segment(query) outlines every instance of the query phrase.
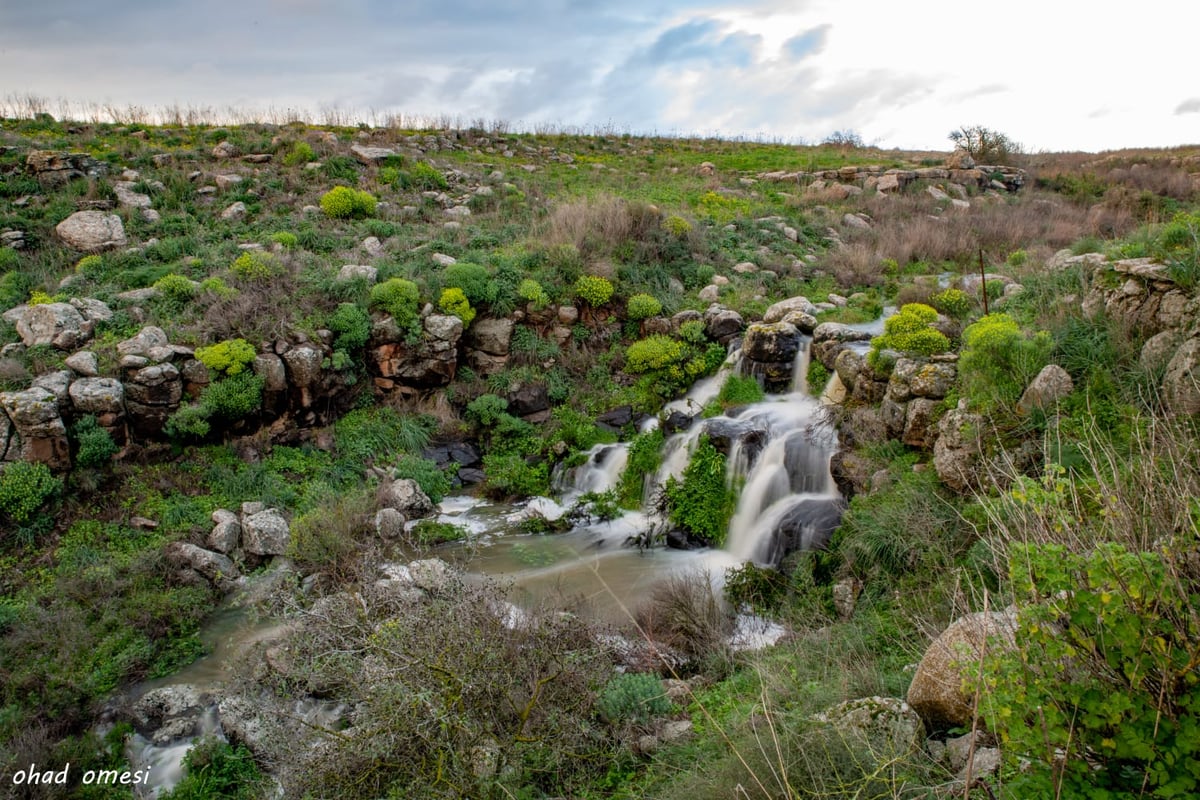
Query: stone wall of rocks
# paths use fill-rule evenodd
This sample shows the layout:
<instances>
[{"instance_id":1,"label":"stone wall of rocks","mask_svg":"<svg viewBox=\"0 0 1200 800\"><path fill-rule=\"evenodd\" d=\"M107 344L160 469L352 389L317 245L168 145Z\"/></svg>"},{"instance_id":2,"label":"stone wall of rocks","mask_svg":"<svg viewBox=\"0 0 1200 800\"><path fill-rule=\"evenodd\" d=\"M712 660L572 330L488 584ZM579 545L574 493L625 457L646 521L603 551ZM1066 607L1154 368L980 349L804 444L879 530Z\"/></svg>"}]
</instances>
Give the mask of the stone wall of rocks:
<instances>
[{"instance_id":1,"label":"stone wall of rocks","mask_svg":"<svg viewBox=\"0 0 1200 800\"><path fill-rule=\"evenodd\" d=\"M961 200L966 200L966 189L1016 192L1025 184L1026 176L1023 170L1005 166L981 165L965 160L952 167L931 167L915 169L886 168L882 166L846 166L842 168L809 172L772 171L758 174L758 179L774 182L794 182L813 192L824 191L841 194L841 199L870 190L885 194L903 192L916 181L945 182L950 194Z\"/></svg>"}]
</instances>

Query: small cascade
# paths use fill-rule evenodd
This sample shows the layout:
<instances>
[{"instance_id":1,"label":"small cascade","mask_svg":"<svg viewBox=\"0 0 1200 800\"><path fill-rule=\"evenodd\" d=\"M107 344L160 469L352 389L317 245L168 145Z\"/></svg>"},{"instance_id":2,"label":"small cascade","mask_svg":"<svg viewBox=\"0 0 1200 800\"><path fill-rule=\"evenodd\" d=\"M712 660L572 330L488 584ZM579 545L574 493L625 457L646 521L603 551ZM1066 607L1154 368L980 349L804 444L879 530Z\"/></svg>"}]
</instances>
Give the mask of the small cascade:
<instances>
[{"instance_id":1,"label":"small cascade","mask_svg":"<svg viewBox=\"0 0 1200 800\"><path fill-rule=\"evenodd\" d=\"M126 740L125 751L132 770L145 772L149 768L149 781L136 787L139 797L152 798L175 787L184 776L184 758L199 738L214 736L225 741L221 731L216 705L204 711L197 722L193 737L177 739L165 744L156 744L136 732Z\"/></svg>"},{"instance_id":2,"label":"small cascade","mask_svg":"<svg viewBox=\"0 0 1200 800\"><path fill-rule=\"evenodd\" d=\"M820 387L809 387L807 378L810 360L811 337L803 337L798 348L793 366L791 391L794 393L811 394L812 390Z\"/></svg>"},{"instance_id":3,"label":"small cascade","mask_svg":"<svg viewBox=\"0 0 1200 800\"><path fill-rule=\"evenodd\" d=\"M604 492L615 488L628 461L629 447L627 443L595 445L586 452L586 461L574 467L556 472L552 481L552 488L563 497L563 505L569 505L569 500L589 492Z\"/></svg>"}]
</instances>

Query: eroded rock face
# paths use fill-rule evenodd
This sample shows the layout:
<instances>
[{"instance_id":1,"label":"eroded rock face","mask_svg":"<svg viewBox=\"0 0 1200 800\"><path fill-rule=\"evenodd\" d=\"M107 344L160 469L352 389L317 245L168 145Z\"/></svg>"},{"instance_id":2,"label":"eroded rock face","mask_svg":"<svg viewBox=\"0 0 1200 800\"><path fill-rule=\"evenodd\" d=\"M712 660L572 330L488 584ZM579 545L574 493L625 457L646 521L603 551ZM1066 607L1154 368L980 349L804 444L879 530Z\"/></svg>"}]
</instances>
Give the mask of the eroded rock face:
<instances>
[{"instance_id":1,"label":"eroded rock face","mask_svg":"<svg viewBox=\"0 0 1200 800\"><path fill-rule=\"evenodd\" d=\"M938 423L939 435L934 447L934 466L941 481L949 487L957 491L964 491L973 486L977 486L986 477L979 474L981 469L981 437L984 418L978 414L972 413L960 407L947 412Z\"/></svg>"},{"instance_id":2,"label":"eroded rock face","mask_svg":"<svg viewBox=\"0 0 1200 800\"><path fill-rule=\"evenodd\" d=\"M454 316L430 314L424 321L424 334L420 342L411 345L403 340L403 334L398 331L391 332L383 322L376 324L373 329L376 344L371 351L371 357L379 373L383 378L422 388L444 386L453 379L457 365L457 347L463 333L462 321Z\"/></svg>"},{"instance_id":3,"label":"eroded rock face","mask_svg":"<svg viewBox=\"0 0 1200 800\"><path fill-rule=\"evenodd\" d=\"M0 392L0 404L8 415L17 438L16 447L10 442L6 457L11 459L15 456L27 461L40 462L55 470L69 469L71 465L66 429L60 414L59 406L54 393L44 388L35 386L22 392Z\"/></svg>"},{"instance_id":4,"label":"eroded rock face","mask_svg":"<svg viewBox=\"0 0 1200 800\"><path fill-rule=\"evenodd\" d=\"M409 479L402 479L393 481L380 491L379 504L382 508L388 508L399 512L409 519L422 517L427 515L433 511L433 504L415 480Z\"/></svg>"},{"instance_id":5,"label":"eroded rock face","mask_svg":"<svg viewBox=\"0 0 1200 800\"><path fill-rule=\"evenodd\" d=\"M182 396L182 380L178 369L168 362L135 369L127 374L125 385L125 404L129 425L134 436L143 439L155 438L160 435L169 416L178 409Z\"/></svg>"},{"instance_id":6,"label":"eroded rock face","mask_svg":"<svg viewBox=\"0 0 1200 800\"><path fill-rule=\"evenodd\" d=\"M186 568L194 570L223 592L233 588L234 581L241 575L236 566L227 556L184 542L172 542L163 550L169 563L178 568Z\"/></svg>"},{"instance_id":7,"label":"eroded rock face","mask_svg":"<svg viewBox=\"0 0 1200 800\"><path fill-rule=\"evenodd\" d=\"M1195 416L1200 415L1200 337L1193 337L1178 348L1168 364L1162 385L1164 404L1169 413Z\"/></svg>"},{"instance_id":8,"label":"eroded rock face","mask_svg":"<svg viewBox=\"0 0 1200 800\"><path fill-rule=\"evenodd\" d=\"M973 718L972 699L963 686L969 671L978 663L982 649L997 646L1010 648L1015 647L1016 614L1014 609L1002 612L981 612L965 616L955 621L930 645L918 666L907 696L908 703L927 724L936 728L969 726ZM989 637L995 640L989 644Z\"/></svg>"},{"instance_id":9,"label":"eroded rock face","mask_svg":"<svg viewBox=\"0 0 1200 800\"><path fill-rule=\"evenodd\" d=\"M114 214L107 214L100 211L91 210L76 212L58 224L55 229L58 236L67 245L77 250L92 253L100 252L124 246L128 243L120 217Z\"/></svg>"}]
</instances>

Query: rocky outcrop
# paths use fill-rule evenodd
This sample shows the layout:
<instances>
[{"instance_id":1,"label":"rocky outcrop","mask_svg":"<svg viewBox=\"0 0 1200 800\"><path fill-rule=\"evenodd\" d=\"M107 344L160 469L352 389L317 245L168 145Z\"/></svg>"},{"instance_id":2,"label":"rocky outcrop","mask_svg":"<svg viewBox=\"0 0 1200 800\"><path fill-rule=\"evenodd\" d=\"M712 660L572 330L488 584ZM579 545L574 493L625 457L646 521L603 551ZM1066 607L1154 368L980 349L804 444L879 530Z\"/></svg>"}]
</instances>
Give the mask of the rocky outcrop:
<instances>
[{"instance_id":1,"label":"rocky outcrop","mask_svg":"<svg viewBox=\"0 0 1200 800\"><path fill-rule=\"evenodd\" d=\"M741 315L737 312L713 303L706 311L703 316L706 334L723 345L727 345L745 329L745 323Z\"/></svg>"},{"instance_id":2,"label":"rocky outcrop","mask_svg":"<svg viewBox=\"0 0 1200 800\"><path fill-rule=\"evenodd\" d=\"M68 303L55 302L36 305L27 308L16 323L17 330L26 347L49 345L61 350L73 350L90 337L92 325L86 323L83 317L75 307Z\"/></svg>"},{"instance_id":3,"label":"rocky outcrop","mask_svg":"<svg viewBox=\"0 0 1200 800\"><path fill-rule=\"evenodd\" d=\"M98 211L90 210L76 212L58 224L54 230L63 242L74 249L90 253L96 253L125 246L127 241L123 225L119 216Z\"/></svg>"},{"instance_id":4,"label":"rocky outcrop","mask_svg":"<svg viewBox=\"0 0 1200 800\"><path fill-rule=\"evenodd\" d=\"M0 403L11 422L12 430L5 458L12 460L18 459L44 463L52 469L61 470L69 469L71 465L69 445L57 398L53 392L41 387L34 387L23 391L0 393Z\"/></svg>"},{"instance_id":5,"label":"rocky outcrop","mask_svg":"<svg viewBox=\"0 0 1200 800\"><path fill-rule=\"evenodd\" d=\"M380 507L392 509L402 514L409 519L418 518L431 514L434 505L414 479L401 479L390 482L380 489L378 501Z\"/></svg>"},{"instance_id":6,"label":"rocky outcrop","mask_svg":"<svg viewBox=\"0 0 1200 800\"><path fill-rule=\"evenodd\" d=\"M921 719L909 704L897 698L883 697L867 697L841 703L815 716L816 720L827 723L844 735L876 755L879 760L904 756L917 751L925 740L925 727Z\"/></svg>"},{"instance_id":7,"label":"rocky outcrop","mask_svg":"<svg viewBox=\"0 0 1200 800\"><path fill-rule=\"evenodd\" d=\"M244 513L241 522L243 547L246 553L259 556L271 556L282 555L287 552L291 537L290 529L287 521L277 509L265 509L254 513Z\"/></svg>"},{"instance_id":8,"label":"rocky outcrop","mask_svg":"<svg viewBox=\"0 0 1200 800\"><path fill-rule=\"evenodd\" d=\"M457 366L457 348L463 333L463 322L456 316L431 314L423 320L421 340L413 345L406 341L405 335L390 317L378 319L373 327L370 354L372 366L382 380L377 380L376 385L385 391L401 385L423 388L429 388L446 385L453 379Z\"/></svg>"},{"instance_id":9,"label":"rocky outcrop","mask_svg":"<svg viewBox=\"0 0 1200 800\"><path fill-rule=\"evenodd\" d=\"M1196 416L1200 416L1200 336L1189 339L1177 349L1167 366L1162 385L1164 406L1169 413Z\"/></svg>"},{"instance_id":10,"label":"rocky outcrop","mask_svg":"<svg viewBox=\"0 0 1200 800\"><path fill-rule=\"evenodd\" d=\"M490 375L504 368L507 363L510 352L511 339L514 326L513 320L505 318L481 318L475 320L465 336L467 364L479 374L485 376Z\"/></svg>"},{"instance_id":11,"label":"rocky outcrop","mask_svg":"<svg viewBox=\"0 0 1200 800\"><path fill-rule=\"evenodd\" d=\"M131 434L136 438L143 440L158 438L162 433L171 414L178 410L183 394L182 378L179 371L171 362L127 369L124 381L128 419Z\"/></svg>"},{"instance_id":12,"label":"rocky outcrop","mask_svg":"<svg viewBox=\"0 0 1200 800\"><path fill-rule=\"evenodd\" d=\"M789 322L754 323L746 329L742 347L743 369L746 374L761 380L765 389L769 392L785 391L791 386L796 357L804 343L798 328Z\"/></svg>"},{"instance_id":13,"label":"rocky outcrop","mask_svg":"<svg viewBox=\"0 0 1200 800\"><path fill-rule=\"evenodd\" d=\"M1035 410L1043 410L1052 409L1073 391L1074 385L1071 376L1061 367L1055 364L1049 364L1043 368L1024 391L1017 405L1017 411L1021 414L1028 414Z\"/></svg>"},{"instance_id":14,"label":"rocky outcrop","mask_svg":"<svg viewBox=\"0 0 1200 800\"><path fill-rule=\"evenodd\" d=\"M1007 610L1003 612L983 612L967 615L955 621L931 644L919 663L907 696L908 703L927 724L934 728L969 727L974 717L973 694L966 690L966 679L986 648L1015 648L1016 610Z\"/></svg>"},{"instance_id":15,"label":"rocky outcrop","mask_svg":"<svg viewBox=\"0 0 1200 800\"><path fill-rule=\"evenodd\" d=\"M74 179L105 176L108 171L108 165L86 153L69 153L40 150L34 150L27 154L25 163L26 171L37 179L44 186L51 188L62 186Z\"/></svg>"},{"instance_id":16,"label":"rocky outcrop","mask_svg":"<svg viewBox=\"0 0 1200 800\"><path fill-rule=\"evenodd\" d=\"M878 165L849 165L836 169L807 172L775 171L759 173L757 178L764 181L798 183L804 185L813 193L837 187L847 190L875 190L882 193L903 191L916 181L933 181L980 189L993 189L1012 192L1018 191L1026 182L1026 174L1022 169L1000 165L990 165L952 166L953 161L948 160L946 167L931 167L915 169L886 168ZM847 191L841 199L854 192Z\"/></svg>"},{"instance_id":17,"label":"rocky outcrop","mask_svg":"<svg viewBox=\"0 0 1200 800\"><path fill-rule=\"evenodd\" d=\"M1184 330L1193 324L1200 310L1200 300L1190 296L1172 279L1168 266L1149 258L1139 258L1100 263L1094 270L1090 289L1081 304L1086 315L1094 317L1102 312L1144 336L1151 336L1165 330Z\"/></svg>"},{"instance_id":18,"label":"rocky outcrop","mask_svg":"<svg viewBox=\"0 0 1200 800\"><path fill-rule=\"evenodd\" d=\"M194 571L222 591L228 591L234 587L234 581L241 576L234 562L226 556L185 542L171 542L165 549L164 554L168 562L177 569L185 569Z\"/></svg>"},{"instance_id":19,"label":"rocky outcrop","mask_svg":"<svg viewBox=\"0 0 1200 800\"><path fill-rule=\"evenodd\" d=\"M959 406L947 412L938 423L938 435L934 448L933 464L940 480L947 486L957 491L964 491L977 486L987 477L981 473L984 418L967 410L965 401L960 401Z\"/></svg>"}]
</instances>

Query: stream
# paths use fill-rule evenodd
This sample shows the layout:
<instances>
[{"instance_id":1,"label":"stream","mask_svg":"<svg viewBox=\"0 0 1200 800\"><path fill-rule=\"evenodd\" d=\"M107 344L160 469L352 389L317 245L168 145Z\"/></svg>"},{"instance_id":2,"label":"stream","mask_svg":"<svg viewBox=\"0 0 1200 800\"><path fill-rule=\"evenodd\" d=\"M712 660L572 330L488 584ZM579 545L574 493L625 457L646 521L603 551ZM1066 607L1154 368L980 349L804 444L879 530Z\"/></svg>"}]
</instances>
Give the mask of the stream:
<instances>
[{"instance_id":1,"label":"stream","mask_svg":"<svg viewBox=\"0 0 1200 800\"><path fill-rule=\"evenodd\" d=\"M559 534L523 534L520 523L532 514L558 520L585 492L603 492L616 487L628 459L628 443L600 444L587 451L584 463L553 475L554 498L538 497L519 504L499 503L464 494L445 498L437 509L437 520L461 526L469 533L464 541L441 546L431 553L472 574L510 584L513 603L526 607L544 604L570 608L615 625L629 621L652 586L675 572L702 571L719 593L727 569L749 562L776 565L784 552L823 546L838 524L844 505L830 475L829 461L837 445L836 434L823 418L824 398L810 395L805 385L808 362L808 340L797 355L791 390L708 419L698 413L715 397L728 374L742 369L736 353L716 375L698 382L686 396L665 406L661 419L676 411L694 417L690 426L665 438L660 468L645 483L642 508L608 521L583 524ZM631 543L666 524L653 512L651 500L668 479L681 477L701 436L709 436L727 456L727 483L739 493L724 549L685 550L662 547L639 548ZM203 634L209 654L173 675L137 687L130 695L135 699L157 689L176 687L215 692L228 678L227 665L246 646L277 633L280 623L256 620L232 601L212 616ZM153 779L142 795L148 798L174 786L182 776L182 760L197 734L221 735L214 708L204 715L191 737L156 744L137 734L129 739L127 750L133 770L153 766ZM298 703L294 713L317 722L338 711L325 702ZM737 635L746 643L764 635L768 627L741 618ZM659 425L658 418L645 421L643 431Z\"/></svg>"}]
</instances>

